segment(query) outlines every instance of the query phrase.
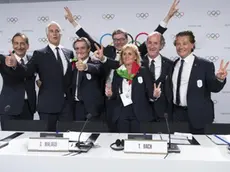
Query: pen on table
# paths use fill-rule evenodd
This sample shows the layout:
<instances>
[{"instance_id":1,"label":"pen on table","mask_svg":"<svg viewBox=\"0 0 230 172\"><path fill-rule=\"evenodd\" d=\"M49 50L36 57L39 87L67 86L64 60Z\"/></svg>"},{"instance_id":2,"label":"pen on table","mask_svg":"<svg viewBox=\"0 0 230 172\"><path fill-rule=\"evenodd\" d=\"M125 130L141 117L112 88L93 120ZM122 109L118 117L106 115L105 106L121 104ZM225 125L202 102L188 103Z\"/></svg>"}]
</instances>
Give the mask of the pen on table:
<instances>
[{"instance_id":1,"label":"pen on table","mask_svg":"<svg viewBox=\"0 0 230 172\"><path fill-rule=\"evenodd\" d=\"M219 136L218 135L214 135L215 137L227 144L230 145L230 143L225 140Z\"/></svg>"}]
</instances>

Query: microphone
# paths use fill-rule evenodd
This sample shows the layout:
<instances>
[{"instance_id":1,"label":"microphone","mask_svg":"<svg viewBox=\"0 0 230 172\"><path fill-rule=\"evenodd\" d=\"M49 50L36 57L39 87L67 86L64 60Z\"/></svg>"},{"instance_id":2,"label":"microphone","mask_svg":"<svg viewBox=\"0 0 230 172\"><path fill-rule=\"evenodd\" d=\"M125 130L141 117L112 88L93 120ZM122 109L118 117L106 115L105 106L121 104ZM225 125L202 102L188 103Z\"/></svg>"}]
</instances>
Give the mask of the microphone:
<instances>
[{"instance_id":1,"label":"microphone","mask_svg":"<svg viewBox=\"0 0 230 172\"><path fill-rule=\"evenodd\" d=\"M171 143L171 134L169 125L168 120L168 114L166 113L164 113L164 117L166 121L167 128L169 137L168 148L168 153L180 153L180 151L179 147L175 144Z\"/></svg>"},{"instance_id":2,"label":"microphone","mask_svg":"<svg viewBox=\"0 0 230 172\"><path fill-rule=\"evenodd\" d=\"M86 145L85 144L85 143L80 141L81 134L83 133L85 127L88 122L92 117L92 114L89 114L85 117L87 118L86 121L85 121L83 126L81 130L78 138L78 142L76 144L77 147L88 146Z\"/></svg>"}]
</instances>

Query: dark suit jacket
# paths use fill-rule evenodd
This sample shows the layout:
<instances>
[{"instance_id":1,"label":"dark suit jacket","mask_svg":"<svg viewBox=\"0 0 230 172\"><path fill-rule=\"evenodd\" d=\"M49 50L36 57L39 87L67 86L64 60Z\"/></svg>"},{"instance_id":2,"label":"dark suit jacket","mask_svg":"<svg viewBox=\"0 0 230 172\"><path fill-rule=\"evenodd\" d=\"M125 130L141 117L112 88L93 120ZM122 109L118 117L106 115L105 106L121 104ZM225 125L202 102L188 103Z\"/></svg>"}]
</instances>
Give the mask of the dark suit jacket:
<instances>
[{"instance_id":1,"label":"dark suit jacket","mask_svg":"<svg viewBox=\"0 0 230 172\"><path fill-rule=\"evenodd\" d=\"M19 77L13 73L15 73L13 70L15 69L10 68L5 65L5 56L1 55L0 56L0 72L2 76L3 80L3 85L0 97L0 114L9 115L18 115L22 112L23 108L25 95L25 91L26 91L28 100L30 106L29 107L32 114L35 113L36 106L36 102L35 81L35 75L32 75L28 77ZM29 62L31 60L31 56L27 56Z\"/></svg>"},{"instance_id":2,"label":"dark suit jacket","mask_svg":"<svg viewBox=\"0 0 230 172\"><path fill-rule=\"evenodd\" d=\"M152 110L150 102L150 100L154 100L153 95L153 87L152 82L147 71L144 67L141 67L139 71L135 77L133 78L132 87L132 91L131 96L133 104L132 104L134 112L137 118L140 122L145 122L152 121L154 117L153 118ZM124 108L123 104L121 100L120 95L122 92L122 86L123 78L118 75L116 71L115 70L112 85L112 91L113 93L111 99L113 102L114 113L113 114L113 122L115 122L119 117L121 113L122 108ZM141 84L140 80L142 80Z\"/></svg>"},{"instance_id":3,"label":"dark suit jacket","mask_svg":"<svg viewBox=\"0 0 230 172\"><path fill-rule=\"evenodd\" d=\"M191 123L194 128L204 128L206 124L211 123L213 122L214 118L214 105L212 100L211 99L211 92L217 92L221 91L224 86L226 82L226 79L224 82L220 82L220 81L216 79L215 72L215 68L213 63L208 61L205 59L195 56L194 62L192 67L188 85L187 97L188 115ZM197 81L202 82L202 87L198 87ZM172 78L173 70L170 77L171 83L171 90L172 90ZM173 102L173 96L172 91L171 92L170 97ZM177 63L179 59L177 59L174 63L174 67L176 63Z\"/></svg>"},{"instance_id":4,"label":"dark suit jacket","mask_svg":"<svg viewBox=\"0 0 230 172\"><path fill-rule=\"evenodd\" d=\"M159 77L155 82L157 86L161 81L161 96L156 100L158 101L153 102L153 107L156 113L156 118L164 118L164 113L168 113L169 118L171 121L172 115L173 114L169 114L170 112L169 108L168 110L169 102L169 101L166 96L165 91L167 88L167 86L166 81L168 76L169 76L173 66L173 61L161 55L161 72ZM152 79L153 82L154 80L154 79L149 69L149 60L147 55L143 57L142 65L145 66L149 74Z\"/></svg>"},{"instance_id":5,"label":"dark suit jacket","mask_svg":"<svg viewBox=\"0 0 230 172\"><path fill-rule=\"evenodd\" d=\"M90 58L89 59L87 63L88 67L87 71L78 71L76 68L73 71L72 87L72 91L73 99L75 98L76 87L76 83L78 82L78 97L81 102L82 100L88 113L92 114L94 116L98 116L100 115L100 111L103 105L103 98L100 86L100 68L101 64L98 62L92 62ZM79 72L78 78L77 82L77 73Z\"/></svg>"},{"instance_id":6,"label":"dark suit jacket","mask_svg":"<svg viewBox=\"0 0 230 172\"><path fill-rule=\"evenodd\" d=\"M45 47L45 48L38 50L35 51L31 60L27 65L27 67L24 73L24 75L30 75L28 76L34 75L35 72L38 73L40 79L42 83L41 87L39 89L38 99L38 103L37 108L38 112L47 113L58 113L62 110L65 99L64 95L66 95L67 99L71 99L71 94L70 90L72 81L72 67L70 61L70 59L74 57L72 51L64 48L62 48L62 50L66 58L68 65L67 71L66 72L64 76L63 75L62 71L58 62L53 52L50 48L49 46Z\"/></svg>"}]
</instances>

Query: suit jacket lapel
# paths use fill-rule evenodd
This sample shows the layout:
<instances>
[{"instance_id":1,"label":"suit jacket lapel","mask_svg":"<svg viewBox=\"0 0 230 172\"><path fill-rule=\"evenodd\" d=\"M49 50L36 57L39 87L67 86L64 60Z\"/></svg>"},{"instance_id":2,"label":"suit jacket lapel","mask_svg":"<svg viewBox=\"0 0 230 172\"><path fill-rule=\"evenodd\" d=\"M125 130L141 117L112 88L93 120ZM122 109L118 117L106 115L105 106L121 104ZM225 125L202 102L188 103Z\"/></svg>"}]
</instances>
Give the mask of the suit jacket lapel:
<instances>
[{"instance_id":1,"label":"suit jacket lapel","mask_svg":"<svg viewBox=\"0 0 230 172\"><path fill-rule=\"evenodd\" d=\"M143 59L142 63L145 68L149 69L149 60L147 55L146 54L143 58Z\"/></svg>"},{"instance_id":2,"label":"suit jacket lapel","mask_svg":"<svg viewBox=\"0 0 230 172\"><path fill-rule=\"evenodd\" d=\"M162 76L163 78L164 81L164 77L166 72L166 65L165 67L166 63L165 57L164 57L161 55L160 54L161 60L161 67L160 76L159 76L157 80L156 78L156 81L161 80Z\"/></svg>"},{"instance_id":3,"label":"suit jacket lapel","mask_svg":"<svg viewBox=\"0 0 230 172\"><path fill-rule=\"evenodd\" d=\"M52 56L54 60L55 59L56 61L56 57L54 53L50 47L49 46L48 44L46 48L46 53Z\"/></svg>"},{"instance_id":4,"label":"suit jacket lapel","mask_svg":"<svg viewBox=\"0 0 230 172\"><path fill-rule=\"evenodd\" d=\"M64 48L61 48L62 51L64 55L66 60L67 60L68 64L70 63L69 54Z\"/></svg>"},{"instance_id":5,"label":"suit jacket lapel","mask_svg":"<svg viewBox=\"0 0 230 172\"><path fill-rule=\"evenodd\" d=\"M140 77L143 79L141 80L145 80L143 78L144 77L140 76L140 72L141 68L140 68L136 75L134 77L132 83L132 94L133 96L133 92L136 92L134 91L136 87L139 81L138 82L138 77Z\"/></svg>"},{"instance_id":6,"label":"suit jacket lapel","mask_svg":"<svg viewBox=\"0 0 230 172\"><path fill-rule=\"evenodd\" d=\"M189 79L188 86L188 91L187 96L188 94L191 89L192 83L194 83L195 79L196 81L196 76L200 75L199 74L199 73L198 69L197 71L199 63L198 59L194 54L195 57L192 67Z\"/></svg>"},{"instance_id":7,"label":"suit jacket lapel","mask_svg":"<svg viewBox=\"0 0 230 172\"><path fill-rule=\"evenodd\" d=\"M122 94L123 92L123 85L122 87L123 83L123 78L121 77L117 77L118 87L118 94ZM115 70L114 72L116 72Z\"/></svg>"}]
</instances>

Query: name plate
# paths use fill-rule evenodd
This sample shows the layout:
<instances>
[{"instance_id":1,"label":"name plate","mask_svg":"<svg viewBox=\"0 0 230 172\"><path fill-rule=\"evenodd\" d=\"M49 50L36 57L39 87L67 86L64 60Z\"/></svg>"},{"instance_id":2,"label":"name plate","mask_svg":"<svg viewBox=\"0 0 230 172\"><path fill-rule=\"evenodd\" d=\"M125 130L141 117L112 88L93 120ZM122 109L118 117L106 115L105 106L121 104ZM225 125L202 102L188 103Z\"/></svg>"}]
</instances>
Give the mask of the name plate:
<instances>
[{"instance_id":1,"label":"name plate","mask_svg":"<svg viewBox=\"0 0 230 172\"><path fill-rule=\"evenodd\" d=\"M124 145L124 152L127 153L139 153L156 154L167 154L168 148L168 146L167 141L161 140L157 141L159 140L125 140Z\"/></svg>"},{"instance_id":2,"label":"name plate","mask_svg":"<svg viewBox=\"0 0 230 172\"><path fill-rule=\"evenodd\" d=\"M68 152L69 150L69 139L63 138L29 138L28 146L28 150L31 151L44 151L61 152Z\"/></svg>"}]
</instances>

